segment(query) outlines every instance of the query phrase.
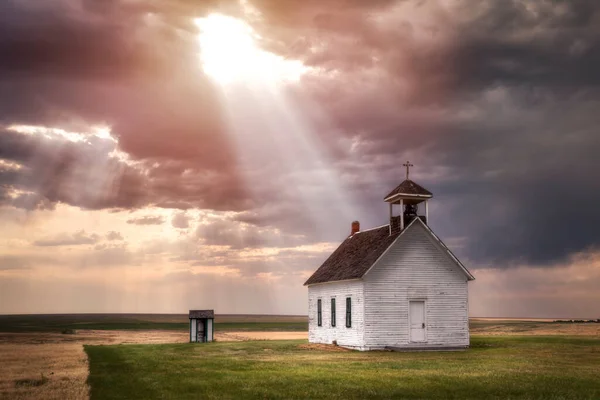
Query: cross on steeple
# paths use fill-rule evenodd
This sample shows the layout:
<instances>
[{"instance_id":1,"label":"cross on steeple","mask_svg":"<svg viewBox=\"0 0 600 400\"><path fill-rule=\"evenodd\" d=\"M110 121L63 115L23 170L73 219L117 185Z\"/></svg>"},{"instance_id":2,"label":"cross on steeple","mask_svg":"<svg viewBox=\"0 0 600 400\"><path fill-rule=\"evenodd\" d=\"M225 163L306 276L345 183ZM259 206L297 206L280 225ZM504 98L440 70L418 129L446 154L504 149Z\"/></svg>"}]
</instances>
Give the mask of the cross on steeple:
<instances>
[{"instance_id":1,"label":"cross on steeple","mask_svg":"<svg viewBox=\"0 0 600 400\"><path fill-rule=\"evenodd\" d=\"M409 177L409 168L413 166L415 166L409 162L411 161L408 161L402 165L405 167L406 167L406 178L408 181Z\"/></svg>"}]
</instances>

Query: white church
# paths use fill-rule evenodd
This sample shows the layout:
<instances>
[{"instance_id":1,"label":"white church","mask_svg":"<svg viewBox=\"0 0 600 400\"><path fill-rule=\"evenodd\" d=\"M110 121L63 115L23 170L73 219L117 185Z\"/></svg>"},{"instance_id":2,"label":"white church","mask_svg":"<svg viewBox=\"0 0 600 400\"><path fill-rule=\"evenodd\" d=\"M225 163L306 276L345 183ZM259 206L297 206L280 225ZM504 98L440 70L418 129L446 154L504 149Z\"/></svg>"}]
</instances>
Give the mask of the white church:
<instances>
[{"instance_id":1,"label":"white church","mask_svg":"<svg viewBox=\"0 0 600 400\"><path fill-rule=\"evenodd\" d=\"M406 179L383 199L389 204L390 224L362 231L357 221L353 222L351 233L305 283L308 287L309 313L309 342L331 344L362 350L389 349L458 349L469 347L468 282L475 278L434 233L428 225L428 203L433 194L408 178L410 163L406 162ZM394 205L400 208L400 215L394 216Z\"/></svg>"}]
</instances>

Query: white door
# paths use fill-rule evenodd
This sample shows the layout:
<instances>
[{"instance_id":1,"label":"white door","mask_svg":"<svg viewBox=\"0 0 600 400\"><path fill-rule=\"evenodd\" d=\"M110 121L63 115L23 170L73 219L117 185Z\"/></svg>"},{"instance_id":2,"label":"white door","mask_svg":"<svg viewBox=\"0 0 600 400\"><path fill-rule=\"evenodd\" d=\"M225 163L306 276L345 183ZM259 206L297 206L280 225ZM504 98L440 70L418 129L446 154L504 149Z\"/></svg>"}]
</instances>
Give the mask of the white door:
<instances>
[{"instance_id":1,"label":"white door","mask_svg":"<svg viewBox=\"0 0 600 400\"><path fill-rule=\"evenodd\" d=\"M409 318L410 340L412 342L426 342L425 327L425 301L409 301Z\"/></svg>"}]
</instances>

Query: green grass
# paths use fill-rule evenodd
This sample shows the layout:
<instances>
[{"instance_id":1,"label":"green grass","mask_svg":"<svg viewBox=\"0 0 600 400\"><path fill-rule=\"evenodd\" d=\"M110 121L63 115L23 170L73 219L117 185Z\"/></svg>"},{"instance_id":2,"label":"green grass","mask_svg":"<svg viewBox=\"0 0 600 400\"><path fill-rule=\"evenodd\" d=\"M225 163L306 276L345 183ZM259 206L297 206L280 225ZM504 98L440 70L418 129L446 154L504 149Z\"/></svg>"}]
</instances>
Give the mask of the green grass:
<instances>
[{"instance_id":1,"label":"green grass","mask_svg":"<svg viewBox=\"0 0 600 400\"><path fill-rule=\"evenodd\" d=\"M52 315L6 315L0 316L0 332L64 332L70 330L92 329L97 330L174 330L189 331L189 320L187 315L180 314L54 314ZM225 316L216 316L215 331L308 331L308 322L301 317L271 316Z\"/></svg>"},{"instance_id":2,"label":"green grass","mask_svg":"<svg viewBox=\"0 0 600 400\"><path fill-rule=\"evenodd\" d=\"M460 352L338 352L302 349L303 341L221 342L206 344L84 346L90 361L91 400L141 398L149 399L272 398L326 398L330 399L375 398L505 399L510 398L543 399L600 399L600 339L580 337L514 337L473 337L471 350Z\"/></svg>"}]
</instances>

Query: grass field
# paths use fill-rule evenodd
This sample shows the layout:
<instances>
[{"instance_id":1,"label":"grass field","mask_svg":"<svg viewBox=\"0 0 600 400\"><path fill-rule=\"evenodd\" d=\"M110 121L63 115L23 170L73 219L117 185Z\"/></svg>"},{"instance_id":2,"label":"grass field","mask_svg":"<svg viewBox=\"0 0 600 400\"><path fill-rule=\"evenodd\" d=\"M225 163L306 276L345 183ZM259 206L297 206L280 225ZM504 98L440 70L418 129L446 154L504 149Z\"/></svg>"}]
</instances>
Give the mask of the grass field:
<instances>
[{"instance_id":1,"label":"grass field","mask_svg":"<svg viewBox=\"0 0 600 400\"><path fill-rule=\"evenodd\" d=\"M589 384L589 370L598 367L598 344L600 340L600 323L575 324L536 320L472 319L471 326L474 348L462 353L383 353L333 352L307 346L306 316L240 315L217 315L215 336L219 342L206 345L187 344L189 337L186 315L144 314L89 314L85 315L52 315L0 316L0 399L88 399L88 369L93 370L90 380L95 398L112 398L116 393L104 393L106 384L115 385L114 391L129 390L111 371L127 372L127 379L132 378L150 398L195 398L210 386L222 396L237 397L245 396L290 397L305 383L310 383L309 392L327 393L326 397L361 397L367 392L377 397L396 396L400 391L409 397L461 397L464 391L473 391L473 396L486 390L486 397L492 397L498 385L504 385L495 398L540 398L549 393L548 398L581 398L600 397ZM156 377L156 383L147 383L148 377L141 377L145 372ZM82 345L89 345L91 366ZM76 329L76 334L61 334L62 329ZM556 390L538 389L543 383ZM415 394L419 386L425 387L423 394ZM461 386L454 388L448 381L459 382ZM177 390L167 385L171 381L177 384ZM180 377L168 377L177 371L181 373ZM357 385L364 386L364 390L353 390Z\"/></svg>"},{"instance_id":2,"label":"grass field","mask_svg":"<svg viewBox=\"0 0 600 400\"><path fill-rule=\"evenodd\" d=\"M187 314L53 314L51 315L0 315L0 332L60 332L66 330L171 330L189 331L189 320ZM307 316L243 315L217 315L215 319L215 331L308 331Z\"/></svg>"},{"instance_id":3,"label":"grass field","mask_svg":"<svg viewBox=\"0 0 600 400\"><path fill-rule=\"evenodd\" d=\"M312 348L303 341L236 342L193 345L185 344L98 346L84 346L90 361L91 400L139 398L151 399L240 398L443 398L472 399L495 398L560 399L600 399L600 342L599 338L529 336L473 337L471 350L460 352L416 352L412 353L333 351Z\"/></svg>"}]
</instances>

